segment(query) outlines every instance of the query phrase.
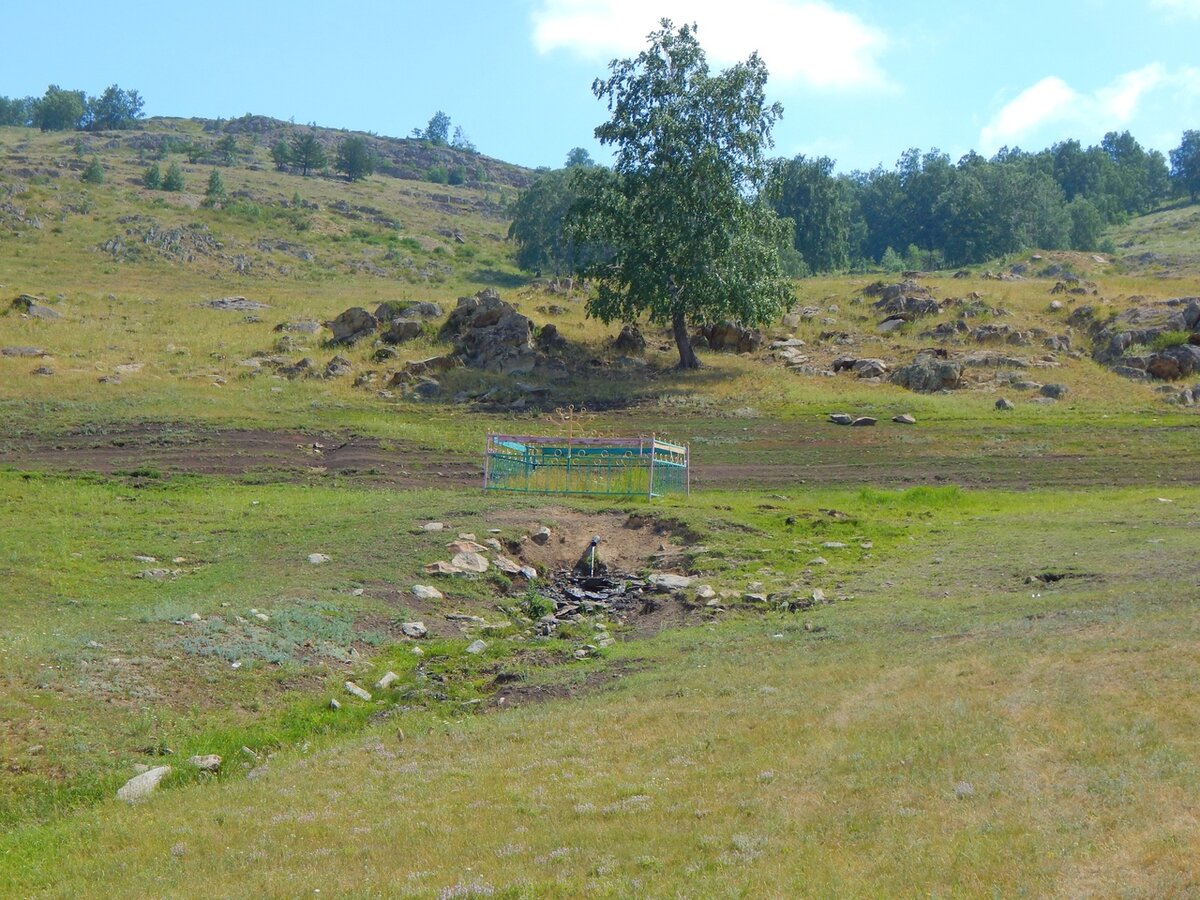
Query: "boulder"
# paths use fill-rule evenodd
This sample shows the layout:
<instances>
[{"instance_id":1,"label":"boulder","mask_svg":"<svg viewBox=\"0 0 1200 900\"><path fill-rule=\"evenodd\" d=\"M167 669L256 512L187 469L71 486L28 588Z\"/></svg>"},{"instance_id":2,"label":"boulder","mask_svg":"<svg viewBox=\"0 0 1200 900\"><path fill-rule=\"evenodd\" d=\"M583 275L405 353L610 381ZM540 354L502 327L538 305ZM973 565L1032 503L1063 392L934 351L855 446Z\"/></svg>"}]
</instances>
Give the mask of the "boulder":
<instances>
[{"instance_id":1,"label":"boulder","mask_svg":"<svg viewBox=\"0 0 1200 900\"><path fill-rule=\"evenodd\" d=\"M547 353L561 352L567 349L567 342L554 324L548 323L539 330L537 341L537 349Z\"/></svg>"},{"instance_id":2,"label":"boulder","mask_svg":"<svg viewBox=\"0 0 1200 900\"><path fill-rule=\"evenodd\" d=\"M435 587L428 585L415 584L411 590L413 596L420 600L427 601L434 601L444 599L444 595Z\"/></svg>"},{"instance_id":3,"label":"boulder","mask_svg":"<svg viewBox=\"0 0 1200 900\"><path fill-rule=\"evenodd\" d=\"M661 591L674 591L686 589L696 580L692 577L674 574L657 574L649 576L648 583L654 588Z\"/></svg>"},{"instance_id":4,"label":"boulder","mask_svg":"<svg viewBox=\"0 0 1200 900\"><path fill-rule=\"evenodd\" d=\"M417 639L425 637L428 632L426 627L423 622L414 621L412 622L406 622L401 624L401 630L404 635L410 638Z\"/></svg>"},{"instance_id":5,"label":"boulder","mask_svg":"<svg viewBox=\"0 0 1200 900\"><path fill-rule=\"evenodd\" d=\"M614 350L627 354L642 354L646 348L646 341L638 326L632 323L627 323L622 328L618 336L614 339L613 346Z\"/></svg>"},{"instance_id":6,"label":"boulder","mask_svg":"<svg viewBox=\"0 0 1200 900\"><path fill-rule=\"evenodd\" d=\"M324 375L327 378L335 378L350 374L353 369L352 365L349 360L342 356L336 355L326 364Z\"/></svg>"},{"instance_id":7,"label":"boulder","mask_svg":"<svg viewBox=\"0 0 1200 900\"><path fill-rule=\"evenodd\" d=\"M1041 396L1053 399L1060 399L1066 396L1069 392L1068 386L1061 384L1045 384L1039 390Z\"/></svg>"},{"instance_id":8,"label":"boulder","mask_svg":"<svg viewBox=\"0 0 1200 900\"><path fill-rule=\"evenodd\" d=\"M390 344L399 344L413 339L421 334L422 326L419 321L409 318L396 318L391 321L389 326L382 336L384 342Z\"/></svg>"},{"instance_id":9,"label":"boulder","mask_svg":"<svg viewBox=\"0 0 1200 900\"><path fill-rule=\"evenodd\" d=\"M1200 372L1200 347L1189 343L1168 348L1155 354L1147 361L1146 371L1154 377L1165 380L1173 380L1190 376Z\"/></svg>"},{"instance_id":10,"label":"boulder","mask_svg":"<svg viewBox=\"0 0 1200 900\"><path fill-rule=\"evenodd\" d=\"M222 757L216 754L209 754L205 755L196 755L192 756L187 760L188 764L199 771L207 773L215 773L219 771L222 763Z\"/></svg>"},{"instance_id":11,"label":"boulder","mask_svg":"<svg viewBox=\"0 0 1200 900\"><path fill-rule=\"evenodd\" d=\"M532 321L518 313L512 305L502 301L495 289L487 289L471 297L461 298L441 330L441 336L454 339L456 352L471 367L504 374L527 374L537 365L538 357L534 347Z\"/></svg>"},{"instance_id":12,"label":"boulder","mask_svg":"<svg viewBox=\"0 0 1200 900\"><path fill-rule=\"evenodd\" d=\"M851 426L856 426L860 427L867 426L874 426L878 423L875 418L867 416L856 417L851 423Z\"/></svg>"},{"instance_id":13,"label":"boulder","mask_svg":"<svg viewBox=\"0 0 1200 900\"><path fill-rule=\"evenodd\" d=\"M459 552L452 557L450 565L461 572L480 573L486 572L489 567L489 563L487 559L479 553L475 552Z\"/></svg>"},{"instance_id":14,"label":"boulder","mask_svg":"<svg viewBox=\"0 0 1200 900\"><path fill-rule=\"evenodd\" d=\"M335 344L352 345L358 341L373 334L380 323L376 317L361 307L352 307L339 314L336 318L323 324L334 334L330 343Z\"/></svg>"},{"instance_id":15,"label":"boulder","mask_svg":"<svg viewBox=\"0 0 1200 900\"><path fill-rule=\"evenodd\" d=\"M44 349L36 347L18 346L0 348L0 355L7 357L12 357L35 358L48 355Z\"/></svg>"},{"instance_id":16,"label":"boulder","mask_svg":"<svg viewBox=\"0 0 1200 900\"><path fill-rule=\"evenodd\" d=\"M892 421L898 424L913 425L917 424L915 418L910 414L901 414L893 417Z\"/></svg>"},{"instance_id":17,"label":"boulder","mask_svg":"<svg viewBox=\"0 0 1200 900\"><path fill-rule=\"evenodd\" d=\"M702 328L701 332L706 341L709 348L718 351L729 351L741 353L757 351L762 343L762 335L759 331L748 329L729 321L723 321Z\"/></svg>"},{"instance_id":18,"label":"boulder","mask_svg":"<svg viewBox=\"0 0 1200 900\"><path fill-rule=\"evenodd\" d=\"M369 701L373 698L371 694L353 681L347 680L344 684L344 689L353 696L364 701Z\"/></svg>"},{"instance_id":19,"label":"boulder","mask_svg":"<svg viewBox=\"0 0 1200 900\"><path fill-rule=\"evenodd\" d=\"M995 403L995 408L998 410L1011 410L1015 408L1013 403L1005 398L998 398Z\"/></svg>"},{"instance_id":20,"label":"boulder","mask_svg":"<svg viewBox=\"0 0 1200 900\"><path fill-rule=\"evenodd\" d=\"M917 392L928 393L957 388L961 383L963 367L959 362L938 357L932 354L920 353L912 363L897 370L890 379L893 383Z\"/></svg>"},{"instance_id":21,"label":"boulder","mask_svg":"<svg viewBox=\"0 0 1200 900\"><path fill-rule=\"evenodd\" d=\"M840 425L851 425L855 418L845 413L834 413L829 416L829 419L832 423Z\"/></svg>"},{"instance_id":22,"label":"boulder","mask_svg":"<svg viewBox=\"0 0 1200 900\"><path fill-rule=\"evenodd\" d=\"M139 802L145 799L157 788L160 783L172 770L170 766L165 765L152 768L132 778L117 791L117 797L131 804Z\"/></svg>"},{"instance_id":23,"label":"boulder","mask_svg":"<svg viewBox=\"0 0 1200 900\"><path fill-rule=\"evenodd\" d=\"M487 649L487 643L481 639L477 639L466 647L465 652L473 655L477 655L483 652Z\"/></svg>"}]
</instances>

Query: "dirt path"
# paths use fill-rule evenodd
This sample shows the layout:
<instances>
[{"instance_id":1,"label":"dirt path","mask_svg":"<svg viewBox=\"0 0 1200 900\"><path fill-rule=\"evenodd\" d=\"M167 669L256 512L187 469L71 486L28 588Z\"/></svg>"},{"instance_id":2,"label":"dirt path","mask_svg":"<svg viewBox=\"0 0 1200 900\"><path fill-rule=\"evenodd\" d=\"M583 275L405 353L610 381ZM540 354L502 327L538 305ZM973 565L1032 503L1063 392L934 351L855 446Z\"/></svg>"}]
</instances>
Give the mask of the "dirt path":
<instances>
[{"instance_id":1,"label":"dirt path","mask_svg":"<svg viewBox=\"0 0 1200 900\"><path fill-rule=\"evenodd\" d=\"M329 477L350 478L362 484L401 487L471 487L479 484L482 474L479 456L354 435L290 430L216 429L177 423L134 423L50 436L15 436L0 444L0 467L51 472L96 472L107 475L147 473L233 476L250 475L292 481ZM866 485L895 488L926 484L1011 489L1088 487L1093 485L1200 484L1200 467L1180 465L1174 454L1101 447L1087 454L1006 454L956 449L897 452L897 448L860 442L842 445L798 435L786 455L769 445L758 454L750 447L745 462L705 462L703 451L693 449L692 489L770 488L779 490Z\"/></svg>"}]
</instances>

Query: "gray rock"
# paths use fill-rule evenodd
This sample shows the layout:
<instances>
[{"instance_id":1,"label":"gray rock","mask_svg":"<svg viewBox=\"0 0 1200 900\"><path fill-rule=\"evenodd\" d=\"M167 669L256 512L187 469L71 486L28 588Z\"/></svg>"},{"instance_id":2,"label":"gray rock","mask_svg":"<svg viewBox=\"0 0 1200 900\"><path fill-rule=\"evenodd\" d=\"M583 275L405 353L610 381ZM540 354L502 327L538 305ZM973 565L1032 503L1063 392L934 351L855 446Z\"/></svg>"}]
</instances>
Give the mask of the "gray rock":
<instances>
[{"instance_id":1,"label":"gray rock","mask_svg":"<svg viewBox=\"0 0 1200 900\"><path fill-rule=\"evenodd\" d=\"M473 655L477 655L487 650L488 644L481 639L477 639L465 648L465 652Z\"/></svg>"},{"instance_id":2,"label":"gray rock","mask_svg":"<svg viewBox=\"0 0 1200 900\"><path fill-rule=\"evenodd\" d=\"M894 423L910 425L916 425L916 420L911 414L901 414L891 418Z\"/></svg>"},{"instance_id":3,"label":"gray rock","mask_svg":"<svg viewBox=\"0 0 1200 900\"><path fill-rule=\"evenodd\" d=\"M418 337L421 333L422 327L421 322L407 318L399 318L392 321L389 327L382 337L385 342L391 344L400 344Z\"/></svg>"},{"instance_id":4,"label":"gray rock","mask_svg":"<svg viewBox=\"0 0 1200 900\"><path fill-rule=\"evenodd\" d=\"M172 770L171 766L164 765L152 768L132 778L118 790L116 796L120 799L132 804L144 800L157 788L160 783Z\"/></svg>"},{"instance_id":5,"label":"gray rock","mask_svg":"<svg viewBox=\"0 0 1200 900\"><path fill-rule=\"evenodd\" d=\"M425 637L427 633L427 629L423 622L414 621L402 623L401 628L402 633L409 638L418 639Z\"/></svg>"},{"instance_id":6,"label":"gray rock","mask_svg":"<svg viewBox=\"0 0 1200 900\"><path fill-rule=\"evenodd\" d=\"M34 358L48 355L44 349L36 347L22 346L12 346L8 347L0 348L0 355L7 357L15 357Z\"/></svg>"},{"instance_id":7,"label":"gray rock","mask_svg":"<svg viewBox=\"0 0 1200 900\"><path fill-rule=\"evenodd\" d=\"M367 691L353 681L347 680L344 684L344 689L350 694L361 700L368 701L372 700L372 695Z\"/></svg>"},{"instance_id":8,"label":"gray rock","mask_svg":"<svg viewBox=\"0 0 1200 900\"><path fill-rule=\"evenodd\" d=\"M850 424L853 426L861 427L868 426L873 426L877 424L877 420L875 418L867 416L862 416L854 419Z\"/></svg>"},{"instance_id":9,"label":"gray rock","mask_svg":"<svg viewBox=\"0 0 1200 900\"><path fill-rule=\"evenodd\" d=\"M378 320L370 313L360 307L354 307L344 311L334 319L323 324L334 334L331 343L338 344L350 345L374 333L378 326Z\"/></svg>"},{"instance_id":10,"label":"gray rock","mask_svg":"<svg viewBox=\"0 0 1200 900\"><path fill-rule=\"evenodd\" d=\"M397 681L400 680L398 674L393 671L388 671L376 682L374 686L376 690L385 690Z\"/></svg>"},{"instance_id":11,"label":"gray rock","mask_svg":"<svg viewBox=\"0 0 1200 900\"><path fill-rule=\"evenodd\" d=\"M552 534L550 528L543 526L531 536L532 541L539 545L544 545L548 543Z\"/></svg>"},{"instance_id":12,"label":"gray rock","mask_svg":"<svg viewBox=\"0 0 1200 900\"><path fill-rule=\"evenodd\" d=\"M963 365L956 361L940 358L931 354L919 354L912 363L896 371L890 379L893 383L917 392L930 393L958 387L961 383Z\"/></svg>"},{"instance_id":13,"label":"gray rock","mask_svg":"<svg viewBox=\"0 0 1200 900\"><path fill-rule=\"evenodd\" d=\"M222 762L222 757L215 754L210 754L206 755L195 755L190 757L187 761L192 767L202 772L211 773L216 773L220 769Z\"/></svg>"},{"instance_id":14,"label":"gray rock","mask_svg":"<svg viewBox=\"0 0 1200 900\"><path fill-rule=\"evenodd\" d=\"M832 423L840 425L850 425L854 422L854 417L843 413L830 414L829 419Z\"/></svg>"},{"instance_id":15,"label":"gray rock","mask_svg":"<svg viewBox=\"0 0 1200 900\"><path fill-rule=\"evenodd\" d=\"M1060 384L1046 384L1041 387L1039 393L1044 397L1055 399L1060 399L1064 397L1069 393L1069 389L1066 385Z\"/></svg>"},{"instance_id":16,"label":"gray rock","mask_svg":"<svg viewBox=\"0 0 1200 900\"><path fill-rule=\"evenodd\" d=\"M973 785L969 782L961 781L954 786L954 791L956 799L965 799L974 795Z\"/></svg>"},{"instance_id":17,"label":"gray rock","mask_svg":"<svg viewBox=\"0 0 1200 900\"><path fill-rule=\"evenodd\" d=\"M444 595L435 586L417 584L412 587L411 592L418 599L425 601L434 601L444 599Z\"/></svg>"},{"instance_id":18,"label":"gray rock","mask_svg":"<svg viewBox=\"0 0 1200 900\"><path fill-rule=\"evenodd\" d=\"M333 711L341 710L341 703L335 698L331 698L328 704L328 708Z\"/></svg>"},{"instance_id":19,"label":"gray rock","mask_svg":"<svg viewBox=\"0 0 1200 900\"><path fill-rule=\"evenodd\" d=\"M995 408L998 410L1013 410L1015 407L1012 402L1005 398L998 398L995 403Z\"/></svg>"},{"instance_id":20,"label":"gray rock","mask_svg":"<svg viewBox=\"0 0 1200 900\"><path fill-rule=\"evenodd\" d=\"M649 577L648 581L650 585L658 590L667 591L685 590L696 580L692 577L675 574L654 574Z\"/></svg>"},{"instance_id":21,"label":"gray rock","mask_svg":"<svg viewBox=\"0 0 1200 900\"><path fill-rule=\"evenodd\" d=\"M331 561L331 557L326 554L314 552L308 555L307 560L310 564L317 565L323 564Z\"/></svg>"},{"instance_id":22,"label":"gray rock","mask_svg":"<svg viewBox=\"0 0 1200 900\"><path fill-rule=\"evenodd\" d=\"M327 363L324 374L326 378L335 378L350 374L353 369L352 365L349 360L342 356L336 355Z\"/></svg>"},{"instance_id":23,"label":"gray rock","mask_svg":"<svg viewBox=\"0 0 1200 900\"><path fill-rule=\"evenodd\" d=\"M451 560L451 565L462 572L478 573L482 573L487 571L490 565L488 560L480 554L475 552L461 552L454 555Z\"/></svg>"},{"instance_id":24,"label":"gray rock","mask_svg":"<svg viewBox=\"0 0 1200 900\"><path fill-rule=\"evenodd\" d=\"M445 529L444 523L438 522L429 522L422 525L422 530L429 532L439 532Z\"/></svg>"}]
</instances>

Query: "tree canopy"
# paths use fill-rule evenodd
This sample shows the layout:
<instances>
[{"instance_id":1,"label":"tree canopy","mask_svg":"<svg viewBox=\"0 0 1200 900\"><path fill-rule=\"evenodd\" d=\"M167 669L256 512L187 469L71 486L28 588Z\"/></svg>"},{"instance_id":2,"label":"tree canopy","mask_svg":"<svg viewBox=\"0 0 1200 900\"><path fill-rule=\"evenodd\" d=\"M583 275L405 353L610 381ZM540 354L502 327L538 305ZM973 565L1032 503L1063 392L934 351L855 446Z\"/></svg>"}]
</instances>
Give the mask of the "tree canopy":
<instances>
[{"instance_id":1,"label":"tree canopy","mask_svg":"<svg viewBox=\"0 0 1200 900\"><path fill-rule=\"evenodd\" d=\"M1171 169L1170 174L1171 179L1178 192L1188 194L1192 202L1196 201L1200 195L1200 130L1187 130L1183 134L1180 146L1170 152Z\"/></svg>"},{"instance_id":2,"label":"tree canopy","mask_svg":"<svg viewBox=\"0 0 1200 900\"><path fill-rule=\"evenodd\" d=\"M290 163L300 169L302 176L307 176L311 171L323 169L327 164L327 156L324 148L312 132L303 132L292 135L290 143Z\"/></svg>"},{"instance_id":3,"label":"tree canopy","mask_svg":"<svg viewBox=\"0 0 1200 900\"><path fill-rule=\"evenodd\" d=\"M610 248L611 255L587 263L581 271L596 287L588 303L589 313L605 321L628 321L647 313L651 321L671 324L683 369L699 366L688 335L688 326L725 319L756 325L773 317L792 296L790 284L781 271L778 249L789 229L769 206L752 198L764 177L762 152L782 108L765 100L766 67L756 55L714 76L692 25L677 28L666 18L649 37L649 47L635 58L613 61L608 79L594 81L593 94L608 104L610 119L594 131L601 144L616 147L615 178L598 168L576 167L573 183L579 195L569 214L570 235L578 243Z\"/></svg>"},{"instance_id":4,"label":"tree canopy","mask_svg":"<svg viewBox=\"0 0 1200 900\"><path fill-rule=\"evenodd\" d=\"M368 177L375 172L375 156L365 138L358 136L352 136L343 139L338 146L336 155L335 168L346 176L349 181L358 181Z\"/></svg>"}]
</instances>

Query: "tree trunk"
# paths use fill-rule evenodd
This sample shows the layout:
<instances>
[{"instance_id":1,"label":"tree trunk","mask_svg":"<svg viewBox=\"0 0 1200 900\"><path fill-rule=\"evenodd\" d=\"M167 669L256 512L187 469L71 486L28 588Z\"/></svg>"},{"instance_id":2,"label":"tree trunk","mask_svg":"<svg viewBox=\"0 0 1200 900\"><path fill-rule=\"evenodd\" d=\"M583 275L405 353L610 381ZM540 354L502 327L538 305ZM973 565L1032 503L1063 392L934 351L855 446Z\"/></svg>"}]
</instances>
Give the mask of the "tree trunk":
<instances>
[{"instance_id":1,"label":"tree trunk","mask_svg":"<svg viewBox=\"0 0 1200 900\"><path fill-rule=\"evenodd\" d=\"M676 311L673 315L673 334L679 352L680 358L678 367L683 370L700 368L700 364L691 344L684 315L681 311Z\"/></svg>"}]
</instances>

